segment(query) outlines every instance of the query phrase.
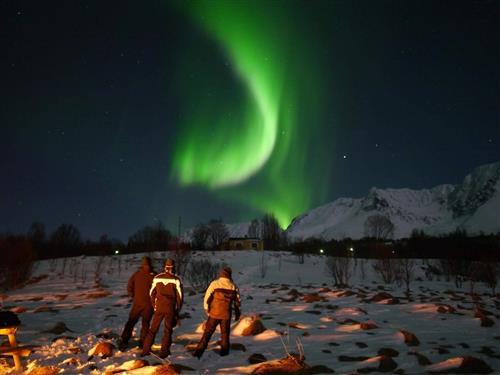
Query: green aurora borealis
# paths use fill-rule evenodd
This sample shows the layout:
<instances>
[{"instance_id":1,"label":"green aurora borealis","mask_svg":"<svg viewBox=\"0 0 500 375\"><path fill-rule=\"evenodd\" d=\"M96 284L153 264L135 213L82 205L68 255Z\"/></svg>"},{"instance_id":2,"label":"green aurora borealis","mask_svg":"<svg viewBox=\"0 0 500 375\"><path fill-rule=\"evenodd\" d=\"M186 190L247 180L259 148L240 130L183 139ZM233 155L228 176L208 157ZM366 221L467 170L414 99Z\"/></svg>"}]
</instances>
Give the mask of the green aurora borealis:
<instances>
[{"instance_id":1,"label":"green aurora borealis","mask_svg":"<svg viewBox=\"0 0 500 375\"><path fill-rule=\"evenodd\" d=\"M291 2L243 1L201 1L181 3L182 12L204 36L213 51L214 62L196 60L198 46L187 46L183 61L179 65L180 76L179 89L181 105L180 130L176 140L173 158L173 175L182 186L199 185L206 187L222 199L240 202L262 213L273 213L282 227L286 227L292 219L316 204L322 203L328 188L329 159L327 154L332 151L332 140L325 140L322 135L320 115L323 109L321 75L324 70L314 52L314 35L303 27L302 16ZM225 61L223 73L217 65L218 61Z\"/></svg>"}]
</instances>

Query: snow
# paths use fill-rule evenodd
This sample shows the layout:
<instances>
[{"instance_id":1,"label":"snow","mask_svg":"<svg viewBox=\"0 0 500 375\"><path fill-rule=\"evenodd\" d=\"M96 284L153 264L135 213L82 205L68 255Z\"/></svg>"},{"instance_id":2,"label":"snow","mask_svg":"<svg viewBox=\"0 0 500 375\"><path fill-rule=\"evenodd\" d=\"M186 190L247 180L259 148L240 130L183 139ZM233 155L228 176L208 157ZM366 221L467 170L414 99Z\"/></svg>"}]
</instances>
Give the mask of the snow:
<instances>
[{"instance_id":1,"label":"snow","mask_svg":"<svg viewBox=\"0 0 500 375\"><path fill-rule=\"evenodd\" d=\"M498 233L500 229L500 162L477 167L472 173L466 176L461 185L441 185L430 189L414 190L406 188L396 189L384 189L372 188L365 198L341 198L311 210L295 219L287 230L289 237L294 241L310 238L321 238L325 240L350 238L357 239L365 237L364 224L368 217L377 214L387 216L395 226L393 239L409 237L414 229L422 230L431 235L447 234L459 228L464 229L470 234L489 233Z\"/></svg>"},{"instance_id":2,"label":"snow","mask_svg":"<svg viewBox=\"0 0 500 375\"><path fill-rule=\"evenodd\" d=\"M323 365L335 370L337 374L352 373L361 368L378 365L380 348L392 348L400 353L393 359L406 374L425 373L428 368L419 364L415 352L428 358L434 366L456 365L457 357L473 356L486 362L496 373L500 373L499 340L500 298L486 295L491 292L482 285L475 285L484 309L493 313L490 317L496 325L482 328L478 319L474 318L474 303L468 294L468 284L457 290L452 282L426 279L420 265L417 274L423 281L412 282L413 302L405 298L404 290L394 285L382 284L367 260L358 259L355 264L350 288L355 294L347 296L332 285L332 280L325 271L326 256L306 255L304 264L300 264L297 257L287 252L222 251L217 252L195 252L195 258L208 257L214 262L229 264L233 269L233 277L241 292L243 317L239 323L233 323L232 344L243 344L246 351L232 349L230 355L221 358L216 351L219 334L215 333L207 351L200 361L192 357L184 346L196 344L201 336L200 325L204 320L202 294L189 295L190 285L185 281L186 299L183 311L190 314L174 332L174 342L169 359L172 363L190 367L203 374L249 374L256 365L250 365L248 359L251 354L260 353L270 360L284 358L286 351L297 352L296 339L303 344L306 363L311 366ZM98 258L82 257L68 259L63 273L63 260L37 262L34 276L47 274L47 278L23 288L11 291L2 296L3 309L26 308L19 316L22 323L17 334L20 343L38 346L23 362L26 367L56 366L69 374L99 374L120 368L131 374L152 374L160 361L151 356L145 357L150 366L130 371L139 357L139 349L134 346L124 352L117 350L108 359L95 356L88 361L88 354L98 342L114 341L121 332L129 314L129 300L126 296L126 281L138 266L143 253L102 258L104 273L95 276ZM362 290L369 299L381 290L401 299L399 304L371 303L357 294ZM255 316L259 316L267 330L255 336L241 336L242 331ZM301 295L291 301L290 289L295 289L303 295L317 294L323 301L306 303ZM400 330L412 332L419 338L420 345L411 347L406 345ZM58 334L48 333L59 321L72 330ZM453 306L458 313L439 313L437 307L442 304ZM156 270L168 253L155 253ZM369 358L359 361L340 361L340 356ZM378 328L362 329L361 323L373 322ZM10 371L4 362L0 362L0 374ZM266 272L260 272L261 257L265 258ZM490 347L496 354L487 355L483 347ZM159 344L162 334L161 330L155 340ZM366 273L360 272L362 262ZM140 321L135 330L136 336L140 326Z\"/></svg>"}]
</instances>

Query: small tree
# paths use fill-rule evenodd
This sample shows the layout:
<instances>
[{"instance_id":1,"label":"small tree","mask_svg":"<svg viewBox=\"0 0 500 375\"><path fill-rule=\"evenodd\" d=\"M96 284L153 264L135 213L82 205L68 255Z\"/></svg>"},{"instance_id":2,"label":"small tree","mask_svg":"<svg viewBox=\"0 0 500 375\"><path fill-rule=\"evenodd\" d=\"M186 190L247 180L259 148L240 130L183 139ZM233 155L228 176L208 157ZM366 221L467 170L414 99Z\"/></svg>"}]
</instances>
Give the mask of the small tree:
<instances>
[{"instance_id":1,"label":"small tree","mask_svg":"<svg viewBox=\"0 0 500 375\"><path fill-rule=\"evenodd\" d=\"M260 275L262 279L265 278L265 277L267 273L267 262L265 258L265 252L262 252L262 255L259 262L259 267Z\"/></svg>"},{"instance_id":2,"label":"small tree","mask_svg":"<svg viewBox=\"0 0 500 375\"><path fill-rule=\"evenodd\" d=\"M79 230L75 226L71 224L62 224L54 231L50 238L49 244L51 249L50 254L53 257L70 256L81 255L82 242Z\"/></svg>"},{"instance_id":3,"label":"small tree","mask_svg":"<svg viewBox=\"0 0 500 375\"><path fill-rule=\"evenodd\" d=\"M205 250L207 245L207 241L209 237L210 233L208 226L202 223L198 223L193 230L191 244L193 249L196 250Z\"/></svg>"},{"instance_id":4,"label":"small tree","mask_svg":"<svg viewBox=\"0 0 500 375\"><path fill-rule=\"evenodd\" d=\"M23 236L13 236L1 237L0 235L0 252L2 255L0 258L0 288L8 289L17 287L23 284L31 275L35 258L35 255L31 245L31 242Z\"/></svg>"},{"instance_id":5,"label":"small tree","mask_svg":"<svg viewBox=\"0 0 500 375\"><path fill-rule=\"evenodd\" d=\"M229 232L226 226L221 219L215 220L217 219L211 219L208 224L209 237L211 244L212 250L220 249L221 245L229 238Z\"/></svg>"},{"instance_id":6,"label":"small tree","mask_svg":"<svg viewBox=\"0 0 500 375\"><path fill-rule=\"evenodd\" d=\"M144 252L165 251L169 248L169 244L172 237L171 233L165 228L160 221L156 226L146 226L129 237L127 248L131 251Z\"/></svg>"},{"instance_id":7,"label":"small tree","mask_svg":"<svg viewBox=\"0 0 500 375\"><path fill-rule=\"evenodd\" d=\"M211 281L217 277L219 270L219 264L213 263L207 259L203 259L197 260L195 259L190 262L186 276L187 279L195 290L200 291L206 290Z\"/></svg>"},{"instance_id":8,"label":"small tree","mask_svg":"<svg viewBox=\"0 0 500 375\"><path fill-rule=\"evenodd\" d=\"M349 280L352 274L352 267L351 265L352 261L352 257L338 257L328 256L326 263L327 269L329 273L334 279L334 284L340 287L344 287L348 286Z\"/></svg>"},{"instance_id":9,"label":"small tree","mask_svg":"<svg viewBox=\"0 0 500 375\"><path fill-rule=\"evenodd\" d=\"M42 254L44 245L46 240L46 232L44 224L40 222L33 222L30 227L27 234L28 239L30 240L34 251L38 253L39 255Z\"/></svg>"},{"instance_id":10,"label":"small tree","mask_svg":"<svg viewBox=\"0 0 500 375\"><path fill-rule=\"evenodd\" d=\"M367 218L364 225L365 235L368 237L372 237L378 240L383 240L392 237L394 232L394 224L390 220L390 219L383 215L375 214Z\"/></svg>"},{"instance_id":11,"label":"small tree","mask_svg":"<svg viewBox=\"0 0 500 375\"><path fill-rule=\"evenodd\" d=\"M261 237L264 243L265 249L273 250L277 250L280 246L282 241L282 231L277 220L273 214L266 214L262 219L260 224L261 232Z\"/></svg>"},{"instance_id":12,"label":"small tree","mask_svg":"<svg viewBox=\"0 0 500 375\"><path fill-rule=\"evenodd\" d=\"M170 251L170 256L175 262L176 273L181 276L184 276L188 268L189 263L191 258L191 252L189 248L177 244L176 248Z\"/></svg>"},{"instance_id":13,"label":"small tree","mask_svg":"<svg viewBox=\"0 0 500 375\"><path fill-rule=\"evenodd\" d=\"M492 295L495 295L499 274L498 264L492 259L487 259L489 260L483 261L483 273L484 281L488 287L490 287L492 291Z\"/></svg>"},{"instance_id":14,"label":"small tree","mask_svg":"<svg viewBox=\"0 0 500 375\"><path fill-rule=\"evenodd\" d=\"M260 238L260 224L258 220L257 219L253 219L250 224L248 228L248 237L253 238Z\"/></svg>"},{"instance_id":15,"label":"small tree","mask_svg":"<svg viewBox=\"0 0 500 375\"><path fill-rule=\"evenodd\" d=\"M414 277L415 261L414 259L406 258L401 258L403 259L399 259L399 274L406 287L406 293L409 294L410 292L410 284Z\"/></svg>"}]
</instances>

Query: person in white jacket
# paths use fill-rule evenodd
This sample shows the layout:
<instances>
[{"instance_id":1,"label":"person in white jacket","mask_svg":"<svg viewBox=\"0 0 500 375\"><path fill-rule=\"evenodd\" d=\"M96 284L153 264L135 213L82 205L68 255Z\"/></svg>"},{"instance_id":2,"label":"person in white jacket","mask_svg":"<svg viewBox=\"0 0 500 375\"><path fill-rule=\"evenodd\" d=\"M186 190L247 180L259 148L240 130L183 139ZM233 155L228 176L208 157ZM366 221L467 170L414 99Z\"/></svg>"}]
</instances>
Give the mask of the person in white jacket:
<instances>
[{"instance_id":1,"label":"person in white jacket","mask_svg":"<svg viewBox=\"0 0 500 375\"><path fill-rule=\"evenodd\" d=\"M211 282L205 294L204 301L204 309L208 316L203 335L192 355L199 359L203 354L210 340L218 325L220 325L221 333L221 346L220 355L223 356L229 354L230 342L229 344L230 328L230 324L233 308L235 312L235 321L239 320L241 313L240 311L241 305L240 295L238 289L232 280L232 270L228 267L224 267L221 272L219 278Z\"/></svg>"}]
</instances>

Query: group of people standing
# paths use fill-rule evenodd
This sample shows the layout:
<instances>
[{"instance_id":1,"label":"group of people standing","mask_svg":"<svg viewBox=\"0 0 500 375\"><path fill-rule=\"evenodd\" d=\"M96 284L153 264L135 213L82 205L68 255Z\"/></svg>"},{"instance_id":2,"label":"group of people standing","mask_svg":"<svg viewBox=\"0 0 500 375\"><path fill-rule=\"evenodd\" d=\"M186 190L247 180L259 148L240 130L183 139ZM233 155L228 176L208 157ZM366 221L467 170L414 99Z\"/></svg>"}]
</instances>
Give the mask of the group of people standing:
<instances>
[{"instance_id":1,"label":"group of people standing","mask_svg":"<svg viewBox=\"0 0 500 375\"><path fill-rule=\"evenodd\" d=\"M159 357L166 358L170 353L173 328L179 323L184 297L182 280L175 273L175 265L173 259L167 259L164 266L164 272L154 276L151 259L143 256L139 270L130 277L127 286L128 295L133 299L132 307L120 339L119 347L123 352L127 347L134 327L141 317L142 325L140 333L139 345L142 349L141 356L149 355L150 351L162 322L164 326L164 330ZM232 269L225 266L221 271L219 278L211 282L205 293L204 300L204 310L208 317L203 334L192 355L200 359L216 329L220 324L221 336L221 345L220 356L227 355L229 351L230 322L233 308L235 313L235 320L239 320L241 303L238 289L232 280Z\"/></svg>"}]
</instances>

